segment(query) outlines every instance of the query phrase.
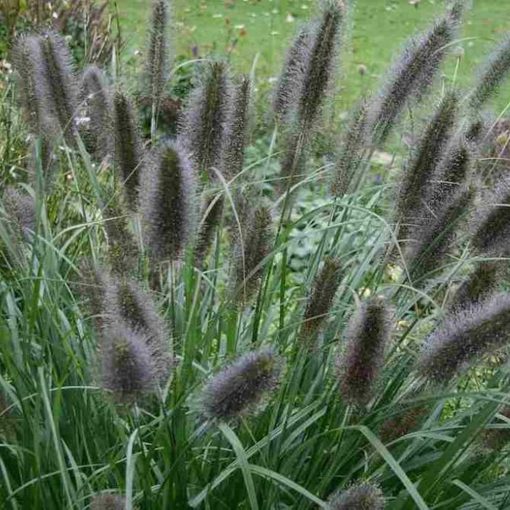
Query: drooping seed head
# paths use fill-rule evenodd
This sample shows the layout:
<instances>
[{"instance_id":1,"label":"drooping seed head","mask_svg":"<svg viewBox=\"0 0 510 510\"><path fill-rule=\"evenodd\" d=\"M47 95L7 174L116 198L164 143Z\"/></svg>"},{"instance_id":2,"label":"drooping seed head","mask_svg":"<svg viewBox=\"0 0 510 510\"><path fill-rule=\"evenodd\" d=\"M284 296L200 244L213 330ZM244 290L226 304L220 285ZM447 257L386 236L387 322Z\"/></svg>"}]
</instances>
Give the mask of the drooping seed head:
<instances>
[{"instance_id":1,"label":"drooping seed head","mask_svg":"<svg viewBox=\"0 0 510 510\"><path fill-rule=\"evenodd\" d=\"M454 38L458 21L455 17L449 14L442 19L435 23L433 27L422 36L409 40L405 46L403 53L394 65L388 76L388 82L375 102L371 116L371 126L374 133L374 144L383 143L387 138L401 112L409 100L423 94L434 80L449 45Z\"/></svg>"},{"instance_id":2,"label":"drooping seed head","mask_svg":"<svg viewBox=\"0 0 510 510\"><path fill-rule=\"evenodd\" d=\"M146 338L141 332L135 332L121 323L109 324L102 334L100 352L102 386L107 390L111 391L118 402L130 403L144 394L152 391L157 387L158 376Z\"/></svg>"},{"instance_id":3,"label":"drooping seed head","mask_svg":"<svg viewBox=\"0 0 510 510\"><path fill-rule=\"evenodd\" d=\"M123 323L133 332L142 336L147 347L154 373L154 378L158 381L163 381L167 379L172 363L170 352L170 335L164 321L160 318L151 295L144 291L136 281L123 278L109 277L104 292L104 309L107 321L113 325Z\"/></svg>"},{"instance_id":4,"label":"drooping seed head","mask_svg":"<svg viewBox=\"0 0 510 510\"><path fill-rule=\"evenodd\" d=\"M338 366L340 381L340 392L343 398L347 403L357 405L364 405L371 399L374 387L384 361L384 353L391 336L392 328L392 312L385 300L379 297L375 297L364 301L349 321L345 336L345 351L338 360Z\"/></svg>"},{"instance_id":5,"label":"drooping seed head","mask_svg":"<svg viewBox=\"0 0 510 510\"><path fill-rule=\"evenodd\" d=\"M214 178L212 168L221 169L221 166L225 135L225 123L227 118L230 95L230 85L227 73L227 66L221 62L215 62L208 65L202 82L192 92L182 119L179 137L179 141L182 146L191 156L195 172L199 175L209 175Z\"/></svg>"},{"instance_id":6,"label":"drooping seed head","mask_svg":"<svg viewBox=\"0 0 510 510\"><path fill-rule=\"evenodd\" d=\"M241 302L246 303L251 299L258 288L264 268L264 263L271 250L272 230L272 219L270 211L267 207L264 206L248 211L243 220L242 231L242 235L238 237L234 248L233 261L233 275L234 295Z\"/></svg>"},{"instance_id":7,"label":"drooping seed head","mask_svg":"<svg viewBox=\"0 0 510 510\"><path fill-rule=\"evenodd\" d=\"M399 228L399 236L403 239L407 238L408 234L419 222L423 214L424 204L426 200L435 168L443 156L450 135L455 122L458 106L458 100L456 94L450 93L444 97L426 128L410 163L403 174L396 205Z\"/></svg>"},{"instance_id":8,"label":"drooping seed head","mask_svg":"<svg viewBox=\"0 0 510 510\"><path fill-rule=\"evenodd\" d=\"M113 141L111 135L112 124L111 111L111 100L106 79L102 71L96 65L89 65L83 72L81 84L81 98L84 108L84 114L87 121L87 138L90 138L91 152L96 154L101 160L113 152Z\"/></svg>"},{"instance_id":9,"label":"drooping seed head","mask_svg":"<svg viewBox=\"0 0 510 510\"><path fill-rule=\"evenodd\" d=\"M273 98L272 107L276 118L281 121L287 121L296 110L299 97L299 92L302 88L305 72L309 58L312 43L313 43L313 24L305 24L299 31L288 51L278 81Z\"/></svg>"},{"instance_id":10,"label":"drooping seed head","mask_svg":"<svg viewBox=\"0 0 510 510\"><path fill-rule=\"evenodd\" d=\"M170 8L167 0L153 0L150 27L149 43L148 44L146 77L145 77L147 93L152 99L154 105L159 106L163 95L165 86L168 79L170 63L170 49L169 34Z\"/></svg>"},{"instance_id":11,"label":"drooping seed head","mask_svg":"<svg viewBox=\"0 0 510 510\"><path fill-rule=\"evenodd\" d=\"M405 255L410 275L414 280L418 280L424 276L441 268L445 258L453 245L461 223L466 217L474 195L474 189L464 187L458 190L439 211L423 220L415 230L413 234L413 242L409 245Z\"/></svg>"},{"instance_id":12,"label":"drooping seed head","mask_svg":"<svg viewBox=\"0 0 510 510\"><path fill-rule=\"evenodd\" d=\"M212 377L205 387L203 393L202 402L205 414L209 419L227 421L244 415L254 410L268 392L273 391L277 386L281 371L281 360L270 350L263 350L258 352L247 353Z\"/></svg>"},{"instance_id":13,"label":"drooping seed head","mask_svg":"<svg viewBox=\"0 0 510 510\"><path fill-rule=\"evenodd\" d=\"M483 302L466 308L448 316L440 327L426 340L419 357L417 367L420 374L428 381L440 383L447 383L470 366L482 360L484 355L488 354L510 343L510 294L498 294Z\"/></svg>"},{"instance_id":14,"label":"drooping seed head","mask_svg":"<svg viewBox=\"0 0 510 510\"><path fill-rule=\"evenodd\" d=\"M489 261L491 260L478 263L475 269L460 285L453 296L449 304L450 309L457 310L479 303L486 299L496 289L500 282L504 269L504 262L498 261Z\"/></svg>"},{"instance_id":15,"label":"drooping seed head","mask_svg":"<svg viewBox=\"0 0 510 510\"><path fill-rule=\"evenodd\" d=\"M196 180L189 160L182 149L176 143L167 143L162 146L154 157L154 161L144 169L143 179L144 185L141 192L140 201L140 207L142 216L144 240L151 256L155 262L179 260L188 242L193 231L195 220L196 188Z\"/></svg>"},{"instance_id":16,"label":"drooping seed head","mask_svg":"<svg viewBox=\"0 0 510 510\"><path fill-rule=\"evenodd\" d=\"M405 406L395 415L383 422L379 431L379 436L384 443L389 443L410 433L417 429L424 420L428 413L428 408L424 405L416 405L411 407Z\"/></svg>"},{"instance_id":17,"label":"drooping seed head","mask_svg":"<svg viewBox=\"0 0 510 510\"><path fill-rule=\"evenodd\" d=\"M126 505L126 501L123 496L106 493L94 495L91 501L90 510L124 510Z\"/></svg>"},{"instance_id":18,"label":"drooping seed head","mask_svg":"<svg viewBox=\"0 0 510 510\"><path fill-rule=\"evenodd\" d=\"M368 143L366 130L367 126L367 103L363 101L356 111L348 127L339 151L336 157L333 169L333 178L331 184L331 192L334 197L340 198L348 192L350 183L354 175L359 169L363 160L363 153L370 143Z\"/></svg>"},{"instance_id":19,"label":"drooping seed head","mask_svg":"<svg viewBox=\"0 0 510 510\"><path fill-rule=\"evenodd\" d=\"M68 141L72 141L75 131L75 118L78 111L78 89L71 54L68 45L62 36L52 32L49 32L40 37L41 52L42 56L41 75L46 82L54 112L59 122L61 130L65 134Z\"/></svg>"},{"instance_id":20,"label":"drooping seed head","mask_svg":"<svg viewBox=\"0 0 510 510\"><path fill-rule=\"evenodd\" d=\"M506 256L510 255L510 183L508 179L502 179L492 197L488 197L485 204L481 204L477 209L477 214L472 241L472 245L478 254L483 255L502 256Z\"/></svg>"},{"instance_id":21,"label":"drooping seed head","mask_svg":"<svg viewBox=\"0 0 510 510\"><path fill-rule=\"evenodd\" d=\"M470 96L469 103L470 108L477 111L496 93L500 86L507 77L510 70L510 36L507 36L495 49L489 57L483 67L481 71L476 85Z\"/></svg>"},{"instance_id":22,"label":"drooping seed head","mask_svg":"<svg viewBox=\"0 0 510 510\"><path fill-rule=\"evenodd\" d=\"M127 96L118 89L113 96L113 108L112 117L113 121L114 155L115 167L124 189L126 198L126 202L131 209L136 208L140 181L140 176L143 166L143 151L135 115L130 101Z\"/></svg>"},{"instance_id":23,"label":"drooping seed head","mask_svg":"<svg viewBox=\"0 0 510 510\"><path fill-rule=\"evenodd\" d=\"M333 304L334 298L342 277L341 264L339 260L335 258L329 257L325 259L323 267L317 274L313 283L313 287L307 299L300 336L307 343L314 339L316 334L324 322L327 318Z\"/></svg>"},{"instance_id":24,"label":"drooping seed head","mask_svg":"<svg viewBox=\"0 0 510 510\"><path fill-rule=\"evenodd\" d=\"M239 174L243 168L246 142L247 140L249 117L251 86L250 78L244 75L236 86L232 94L232 100L226 123L225 132L225 140L224 151L222 161L222 174L226 180L230 180Z\"/></svg>"},{"instance_id":25,"label":"drooping seed head","mask_svg":"<svg viewBox=\"0 0 510 510\"><path fill-rule=\"evenodd\" d=\"M378 486L370 482L362 482L352 486L346 490L333 495L328 502L328 510L383 510L385 505L385 500L384 495Z\"/></svg>"}]
</instances>

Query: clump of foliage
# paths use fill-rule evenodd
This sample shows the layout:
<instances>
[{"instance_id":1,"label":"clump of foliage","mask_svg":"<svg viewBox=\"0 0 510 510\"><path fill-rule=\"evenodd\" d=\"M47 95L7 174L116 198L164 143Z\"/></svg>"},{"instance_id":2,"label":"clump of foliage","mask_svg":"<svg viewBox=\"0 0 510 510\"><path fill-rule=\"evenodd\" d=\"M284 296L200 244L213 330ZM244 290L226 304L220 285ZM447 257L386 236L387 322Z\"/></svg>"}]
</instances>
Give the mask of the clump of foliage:
<instances>
[{"instance_id":1,"label":"clump of foliage","mask_svg":"<svg viewBox=\"0 0 510 510\"><path fill-rule=\"evenodd\" d=\"M178 123L166 124L164 106L172 74L169 1L154 0L144 69L139 81L151 122L144 139L138 105L118 79L95 66L78 73L65 40L53 30L23 35L15 44L16 90L23 114L11 108L9 122L0 127L26 142L23 171L14 171L15 183L2 191L0 223L0 446L0 497L6 508L148 508L352 509L505 508L509 505L508 422L509 370L499 361L509 345L510 298L501 285L510 227L508 182L482 169L484 109L509 72L510 50L506 39L484 65L472 91L451 90L451 83L438 86L440 65L454 42L463 14L463 2L455 1L427 32L409 41L376 95L360 99L342 133L329 133L339 141L337 151L320 160L311 150L322 127L342 57L349 7L343 0L324 0L293 42L270 105L273 136L264 158L251 158L252 83L220 60L199 62L195 87L186 99ZM380 184L373 185L374 154L407 123L408 110L419 127L418 140L397 174L383 173ZM300 272L292 270L288 259L302 238L313 239L316 247ZM310 190L322 200L305 211L297 198Z\"/></svg>"}]
</instances>

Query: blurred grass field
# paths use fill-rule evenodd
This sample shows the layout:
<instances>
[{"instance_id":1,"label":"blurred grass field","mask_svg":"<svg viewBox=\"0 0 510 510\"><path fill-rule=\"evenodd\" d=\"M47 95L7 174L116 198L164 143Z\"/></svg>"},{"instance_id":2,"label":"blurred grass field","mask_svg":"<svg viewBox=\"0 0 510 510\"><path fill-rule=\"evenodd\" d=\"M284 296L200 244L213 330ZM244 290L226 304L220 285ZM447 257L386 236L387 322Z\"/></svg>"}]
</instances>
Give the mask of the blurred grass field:
<instances>
[{"instance_id":1,"label":"blurred grass field","mask_svg":"<svg viewBox=\"0 0 510 510\"><path fill-rule=\"evenodd\" d=\"M256 73L259 84L272 82L279 70L285 49L297 28L316 7L316 0L174 0L174 18L176 25L176 52L189 56L213 53L228 55L236 71L246 72L251 69L256 58ZM445 0L420 0L415 4L407 0L356 0L351 18L350 29L353 37L348 47L344 49L340 83L342 88L338 98L341 107L348 107L363 94L372 90L405 40L418 29L426 27L432 17L444 10ZM444 69L446 78L458 80L460 86L468 86L478 63L510 27L510 2L503 0L474 0L467 16L467 22L458 44L459 50L453 53L463 58L451 57ZM149 12L150 0L119 0L128 56L143 47L145 21ZM496 100L495 107L499 113L510 103L510 92L507 86Z\"/></svg>"}]
</instances>

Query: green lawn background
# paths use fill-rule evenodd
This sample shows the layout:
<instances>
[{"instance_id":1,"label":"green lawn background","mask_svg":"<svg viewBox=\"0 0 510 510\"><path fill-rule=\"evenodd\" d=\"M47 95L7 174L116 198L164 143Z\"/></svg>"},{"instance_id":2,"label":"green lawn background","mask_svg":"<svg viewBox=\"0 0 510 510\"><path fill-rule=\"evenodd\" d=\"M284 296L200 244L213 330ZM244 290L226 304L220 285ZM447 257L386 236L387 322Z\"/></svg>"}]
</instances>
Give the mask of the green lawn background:
<instances>
[{"instance_id":1,"label":"green lawn background","mask_svg":"<svg viewBox=\"0 0 510 510\"><path fill-rule=\"evenodd\" d=\"M256 74L259 86L273 81L279 70L286 46L300 23L307 19L316 8L316 1L308 0L173 0L173 7L176 30L175 43L177 53L192 56L193 46L202 56L212 51L222 55L229 54L235 71L246 72L250 70L257 54ZM433 18L444 10L445 0L420 0L416 7L408 0L356 0L349 25L350 40L342 55L342 89L337 99L343 107L350 106L356 98L372 89L387 68L394 54L408 37L416 31L427 26ZM463 52L456 79L461 86L467 86L478 64L491 48L510 28L510 0L473 0L455 55ZM129 57L144 49L146 22L149 16L151 0L119 0L118 7L122 17L124 36L127 42L126 52ZM500 112L510 101L510 87L505 86L495 104ZM452 79L456 74L457 59L452 57L445 67L445 75ZM367 71L363 76L360 72L361 67Z\"/></svg>"}]
</instances>

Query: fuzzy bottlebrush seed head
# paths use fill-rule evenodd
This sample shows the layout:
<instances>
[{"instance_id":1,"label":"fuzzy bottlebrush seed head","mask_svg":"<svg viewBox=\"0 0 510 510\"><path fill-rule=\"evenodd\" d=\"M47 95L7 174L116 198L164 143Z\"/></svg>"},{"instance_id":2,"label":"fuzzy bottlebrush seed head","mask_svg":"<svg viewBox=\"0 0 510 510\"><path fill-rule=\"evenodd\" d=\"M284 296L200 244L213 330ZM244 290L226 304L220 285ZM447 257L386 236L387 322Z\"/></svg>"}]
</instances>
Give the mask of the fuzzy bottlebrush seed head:
<instances>
[{"instance_id":1,"label":"fuzzy bottlebrush seed head","mask_svg":"<svg viewBox=\"0 0 510 510\"><path fill-rule=\"evenodd\" d=\"M41 50L42 56L41 75L47 84L47 89L49 93L54 112L59 122L61 130L66 136L68 141L72 141L75 130L75 118L77 114L78 106L78 88L75 76L71 54L68 45L62 36L52 32L49 32L40 37Z\"/></svg>"},{"instance_id":2,"label":"fuzzy bottlebrush seed head","mask_svg":"<svg viewBox=\"0 0 510 510\"><path fill-rule=\"evenodd\" d=\"M343 3L336 0L329 0L324 2L322 16L315 29L309 51L308 59L305 66L299 98L297 105L297 114L300 126L304 129L310 129L315 123L318 117L333 76L338 45L341 23L345 15L345 7Z\"/></svg>"},{"instance_id":3,"label":"fuzzy bottlebrush seed head","mask_svg":"<svg viewBox=\"0 0 510 510\"><path fill-rule=\"evenodd\" d=\"M300 335L304 342L308 342L313 339L323 323L327 318L333 304L334 298L342 277L341 264L337 258L327 257L323 266L316 276L314 281L312 290L308 297L303 318L303 322Z\"/></svg>"},{"instance_id":4,"label":"fuzzy bottlebrush seed head","mask_svg":"<svg viewBox=\"0 0 510 510\"><path fill-rule=\"evenodd\" d=\"M510 294L497 294L482 303L468 307L461 311L451 314L439 328L426 340L418 361L418 370L423 377L431 382L446 383L474 363L480 362L483 356L491 353L507 345L510 341Z\"/></svg>"},{"instance_id":5,"label":"fuzzy bottlebrush seed head","mask_svg":"<svg viewBox=\"0 0 510 510\"><path fill-rule=\"evenodd\" d=\"M113 96L113 128L115 165L119 178L123 184L127 203L131 209L135 209L138 202L138 193L143 162L143 151L135 115L130 101L126 95L117 89Z\"/></svg>"},{"instance_id":6,"label":"fuzzy bottlebrush seed head","mask_svg":"<svg viewBox=\"0 0 510 510\"><path fill-rule=\"evenodd\" d=\"M144 185L140 197L140 206L142 218L145 243L153 260L157 262L179 260L192 234L195 222L196 188L196 180L190 161L178 145L174 143L167 143L160 148L151 164L146 165L143 176Z\"/></svg>"},{"instance_id":7,"label":"fuzzy bottlebrush seed head","mask_svg":"<svg viewBox=\"0 0 510 510\"><path fill-rule=\"evenodd\" d=\"M228 113L231 89L226 64L218 61L208 65L202 82L191 92L181 123L179 138L181 145L191 156L195 172L199 175L209 175L214 178L214 173L211 168L221 169L223 150L223 145L225 137L225 125Z\"/></svg>"},{"instance_id":8,"label":"fuzzy bottlebrush seed head","mask_svg":"<svg viewBox=\"0 0 510 510\"><path fill-rule=\"evenodd\" d=\"M154 377L159 381L165 381L168 377L172 362L170 352L170 335L164 321L160 317L157 311L156 306L151 296L141 288L137 281L111 277L106 280L104 292L104 307L107 323L114 325L119 321L127 325L133 332L143 335L151 360L154 371Z\"/></svg>"},{"instance_id":9,"label":"fuzzy bottlebrush seed head","mask_svg":"<svg viewBox=\"0 0 510 510\"><path fill-rule=\"evenodd\" d=\"M364 405L371 399L374 386L384 361L384 353L391 336L392 328L392 311L384 299L379 297L375 297L364 301L351 318L347 327L345 351L338 361L338 367L340 379L340 391L342 396L347 403L357 405Z\"/></svg>"},{"instance_id":10,"label":"fuzzy bottlebrush seed head","mask_svg":"<svg viewBox=\"0 0 510 510\"><path fill-rule=\"evenodd\" d=\"M258 287L263 271L264 260L269 254L271 250L272 230L272 217L269 209L263 206L246 212L243 219L242 232L242 236L239 236L234 247L233 262L233 280L235 298L240 302L246 303L252 298Z\"/></svg>"},{"instance_id":11,"label":"fuzzy bottlebrush seed head","mask_svg":"<svg viewBox=\"0 0 510 510\"><path fill-rule=\"evenodd\" d=\"M196 267L202 267L211 248L215 233L221 222L224 208L224 200L223 196L213 196L205 200L205 203L202 209L202 219L196 241L194 252L194 259Z\"/></svg>"},{"instance_id":12,"label":"fuzzy bottlebrush seed head","mask_svg":"<svg viewBox=\"0 0 510 510\"><path fill-rule=\"evenodd\" d=\"M295 112L297 105L300 91L302 87L304 75L313 41L313 25L308 24L301 28L294 40L287 53L283 67L274 93L272 107L276 118L281 121L288 121L291 114Z\"/></svg>"},{"instance_id":13,"label":"fuzzy bottlebrush seed head","mask_svg":"<svg viewBox=\"0 0 510 510\"><path fill-rule=\"evenodd\" d=\"M458 189L468 183L472 167L473 154L470 145L463 137L456 138L448 149L443 159L437 167L432 177L432 182L429 190L428 205L429 211L436 211L454 195Z\"/></svg>"},{"instance_id":14,"label":"fuzzy bottlebrush seed head","mask_svg":"<svg viewBox=\"0 0 510 510\"><path fill-rule=\"evenodd\" d=\"M421 222L414 232L414 240L407 250L405 256L411 277L416 280L436 270L440 269L445 258L454 243L460 224L465 218L472 203L474 193L472 188L464 188L458 190L450 200L433 216L432 215Z\"/></svg>"},{"instance_id":15,"label":"fuzzy bottlebrush seed head","mask_svg":"<svg viewBox=\"0 0 510 510\"><path fill-rule=\"evenodd\" d=\"M434 170L442 157L455 122L458 106L457 94L451 93L445 96L434 115L427 126L409 165L404 171L397 201L397 216L399 224L399 237L405 240L410 232L419 221L420 215L430 187L429 183L432 178Z\"/></svg>"},{"instance_id":16,"label":"fuzzy bottlebrush seed head","mask_svg":"<svg viewBox=\"0 0 510 510\"><path fill-rule=\"evenodd\" d=\"M94 495L91 501L90 510L124 510L126 505L126 499L120 495L116 495L107 493L100 494Z\"/></svg>"},{"instance_id":17,"label":"fuzzy bottlebrush seed head","mask_svg":"<svg viewBox=\"0 0 510 510\"><path fill-rule=\"evenodd\" d=\"M103 159L113 151L113 142L111 138L112 119L111 118L111 98L106 79L102 71L96 65L88 65L83 73L81 84L81 97L84 113L84 117L87 121L88 127L85 138L90 141L90 148L92 153L96 154L98 158Z\"/></svg>"},{"instance_id":18,"label":"fuzzy bottlebrush seed head","mask_svg":"<svg viewBox=\"0 0 510 510\"><path fill-rule=\"evenodd\" d=\"M489 428L485 429L480 438L482 448L487 452L493 452L500 453L502 449L510 444L510 426L509 422L510 418L510 406L505 406L498 413L501 417L498 421L494 423L499 428Z\"/></svg>"},{"instance_id":19,"label":"fuzzy bottlebrush seed head","mask_svg":"<svg viewBox=\"0 0 510 510\"><path fill-rule=\"evenodd\" d=\"M134 331L119 322L115 324L109 324L102 334L100 351L101 363L101 372L102 386L113 393L115 400L122 403L132 402L142 395L152 391L157 387L158 375L146 338L143 333Z\"/></svg>"},{"instance_id":20,"label":"fuzzy bottlebrush seed head","mask_svg":"<svg viewBox=\"0 0 510 510\"><path fill-rule=\"evenodd\" d=\"M232 100L227 119L225 131L225 143L222 161L222 174L226 180L230 180L238 175L243 168L246 142L247 140L249 117L251 86L251 82L249 76L243 76L240 81L236 86L232 94Z\"/></svg>"},{"instance_id":21,"label":"fuzzy bottlebrush seed head","mask_svg":"<svg viewBox=\"0 0 510 510\"><path fill-rule=\"evenodd\" d=\"M480 205L477 209L477 218L475 218L475 226L472 241L472 245L478 254L482 255L501 256L510 256L510 180L505 178L501 181L492 197L487 198L487 204Z\"/></svg>"},{"instance_id":22,"label":"fuzzy bottlebrush seed head","mask_svg":"<svg viewBox=\"0 0 510 510\"><path fill-rule=\"evenodd\" d=\"M480 73L477 83L469 99L469 105L472 110L477 111L495 94L502 83L508 76L510 72L510 36L506 36L504 40L500 43L489 57Z\"/></svg>"},{"instance_id":23,"label":"fuzzy bottlebrush seed head","mask_svg":"<svg viewBox=\"0 0 510 510\"><path fill-rule=\"evenodd\" d=\"M370 482L362 482L352 486L346 490L333 495L328 502L328 510L383 510L385 505L385 500L384 495L378 486Z\"/></svg>"},{"instance_id":24,"label":"fuzzy bottlebrush seed head","mask_svg":"<svg viewBox=\"0 0 510 510\"><path fill-rule=\"evenodd\" d=\"M170 63L169 23L170 19L170 8L167 0L153 0L148 47L146 77L146 85L147 93L152 99L153 105L159 105L164 92L164 88L168 78Z\"/></svg>"},{"instance_id":25,"label":"fuzzy bottlebrush seed head","mask_svg":"<svg viewBox=\"0 0 510 510\"><path fill-rule=\"evenodd\" d=\"M35 200L29 193L22 192L14 187L9 187L3 192L2 204L8 220L12 223L13 230L16 234L26 238L35 231L36 225L36 217Z\"/></svg>"},{"instance_id":26,"label":"fuzzy bottlebrush seed head","mask_svg":"<svg viewBox=\"0 0 510 510\"><path fill-rule=\"evenodd\" d=\"M398 117L408 101L413 97L422 95L432 82L438 71L448 47L455 35L458 19L450 13L439 21L425 34L417 38L413 38L406 44L402 56L398 59L389 75L388 82L373 106L373 110L371 114L371 124L374 135L374 143L379 144L386 140Z\"/></svg>"},{"instance_id":27,"label":"fuzzy bottlebrush seed head","mask_svg":"<svg viewBox=\"0 0 510 510\"><path fill-rule=\"evenodd\" d=\"M333 168L333 178L331 184L331 192L334 197L340 198L348 192L350 183L354 175L359 169L363 160L363 154L368 145L366 134L367 122L367 103L363 102L358 108L353 117L343 140Z\"/></svg>"},{"instance_id":28,"label":"fuzzy bottlebrush seed head","mask_svg":"<svg viewBox=\"0 0 510 510\"><path fill-rule=\"evenodd\" d=\"M38 135L51 133L55 134L55 122L53 116L53 108L49 98L49 92L47 88L47 82L43 79L42 70L42 51L39 38L36 36L20 36L15 42L12 53L14 68L17 74L17 82L20 93L20 102L24 112L26 120L32 133Z\"/></svg>"},{"instance_id":29,"label":"fuzzy bottlebrush seed head","mask_svg":"<svg viewBox=\"0 0 510 510\"><path fill-rule=\"evenodd\" d=\"M236 361L222 370L211 379L204 388L202 400L205 415L210 419L227 421L244 415L256 408L266 394L274 390L278 383L281 371L281 361L272 350L263 350L258 352L251 352L242 356Z\"/></svg>"},{"instance_id":30,"label":"fuzzy bottlebrush seed head","mask_svg":"<svg viewBox=\"0 0 510 510\"><path fill-rule=\"evenodd\" d=\"M456 291L449 303L449 308L453 310L458 310L473 305L482 301L488 297L496 289L500 282L504 273L505 266L505 262L499 261L489 261L480 261L475 269L461 284Z\"/></svg>"}]
</instances>

